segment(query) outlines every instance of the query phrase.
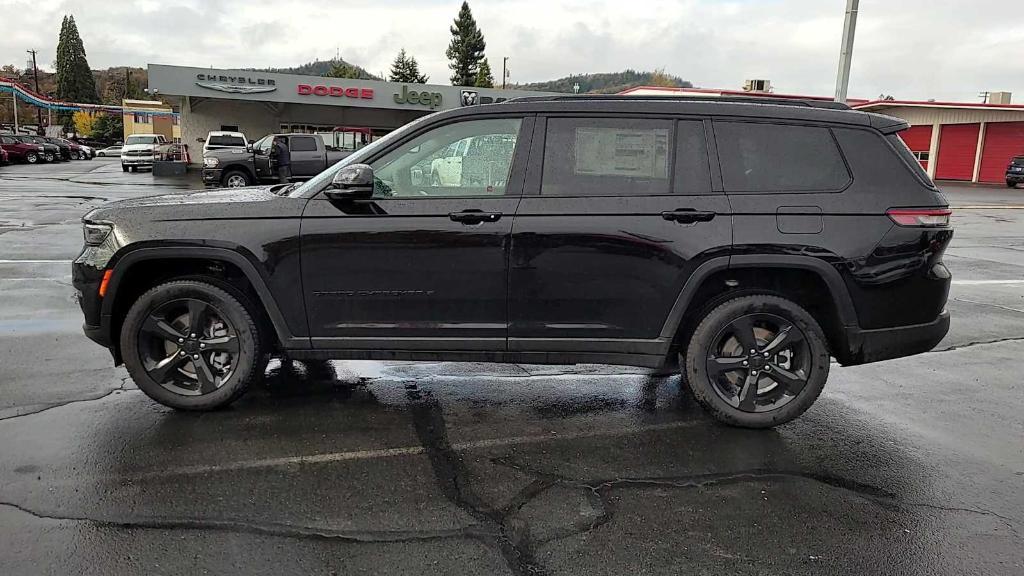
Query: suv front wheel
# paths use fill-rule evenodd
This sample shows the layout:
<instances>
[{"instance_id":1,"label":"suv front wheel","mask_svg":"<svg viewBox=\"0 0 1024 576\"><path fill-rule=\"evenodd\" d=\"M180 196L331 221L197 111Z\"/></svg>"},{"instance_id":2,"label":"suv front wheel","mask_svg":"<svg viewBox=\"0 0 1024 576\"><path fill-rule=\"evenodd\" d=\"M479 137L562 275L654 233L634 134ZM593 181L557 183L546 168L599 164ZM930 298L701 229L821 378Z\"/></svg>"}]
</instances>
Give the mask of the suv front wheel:
<instances>
[{"instance_id":1,"label":"suv front wheel","mask_svg":"<svg viewBox=\"0 0 1024 576\"><path fill-rule=\"evenodd\" d=\"M699 403L717 419L728 424L752 428L767 428L790 421L808 409L821 393L829 371L830 356L823 332L812 316L800 306L786 299L769 295L749 295L728 300L707 313L694 331L685 355L685 382Z\"/></svg>"},{"instance_id":2,"label":"suv front wheel","mask_svg":"<svg viewBox=\"0 0 1024 576\"><path fill-rule=\"evenodd\" d=\"M199 280L177 280L158 285L145 293L133 304L125 318L120 338L121 349L127 370L140 389L159 403L182 410L211 410L227 405L241 396L252 382L259 378L260 340L259 329L252 315L238 299L221 288Z\"/></svg>"}]
</instances>

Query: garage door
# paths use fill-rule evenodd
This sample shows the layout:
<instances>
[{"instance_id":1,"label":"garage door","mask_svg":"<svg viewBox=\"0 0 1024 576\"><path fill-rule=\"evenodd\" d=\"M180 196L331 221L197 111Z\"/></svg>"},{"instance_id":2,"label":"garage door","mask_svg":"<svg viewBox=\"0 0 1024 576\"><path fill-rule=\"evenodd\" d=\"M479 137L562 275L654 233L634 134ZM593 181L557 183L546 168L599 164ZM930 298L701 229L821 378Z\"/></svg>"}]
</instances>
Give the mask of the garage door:
<instances>
[{"instance_id":1,"label":"garage door","mask_svg":"<svg viewBox=\"0 0 1024 576\"><path fill-rule=\"evenodd\" d=\"M980 128L980 124L951 124L942 126L940 136L936 173L936 179L945 180L963 180L970 181L973 177L973 171L977 149L977 140Z\"/></svg>"},{"instance_id":2,"label":"garage door","mask_svg":"<svg viewBox=\"0 0 1024 576\"><path fill-rule=\"evenodd\" d=\"M920 125L918 126L913 126L906 130L899 132L900 136L914 155L920 162L923 168L927 171L929 160L929 155L932 133L932 125Z\"/></svg>"},{"instance_id":3,"label":"garage door","mask_svg":"<svg viewBox=\"0 0 1024 576\"><path fill-rule=\"evenodd\" d=\"M1006 167L1012 157L1024 155L1024 122L1001 122L986 124L984 145L979 177L980 181L998 183L1004 181Z\"/></svg>"}]
</instances>

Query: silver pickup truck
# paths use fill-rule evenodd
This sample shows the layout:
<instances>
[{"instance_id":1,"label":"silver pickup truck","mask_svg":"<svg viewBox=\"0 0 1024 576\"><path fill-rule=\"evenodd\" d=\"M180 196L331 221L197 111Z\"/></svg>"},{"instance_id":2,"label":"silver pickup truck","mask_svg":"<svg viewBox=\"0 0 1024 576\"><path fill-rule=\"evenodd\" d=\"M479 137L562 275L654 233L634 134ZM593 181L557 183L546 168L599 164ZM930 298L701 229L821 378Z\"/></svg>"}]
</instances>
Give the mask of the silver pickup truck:
<instances>
[{"instance_id":1,"label":"silver pickup truck","mask_svg":"<svg viewBox=\"0 0 1024 576\"><path fill-rule=\"evenodd\" d=\"M306 134L271 134L257 141L244 149L238 148L210 149L203 154L203 183L208 186L231 187L244 187L263 182L277 182L276 168L271 153L274 137L286 138L290 152L292 180L304 180L312 177L349 155L352 151L338 151L328 150L320 136Z\"/></svg>"}]
</instances>

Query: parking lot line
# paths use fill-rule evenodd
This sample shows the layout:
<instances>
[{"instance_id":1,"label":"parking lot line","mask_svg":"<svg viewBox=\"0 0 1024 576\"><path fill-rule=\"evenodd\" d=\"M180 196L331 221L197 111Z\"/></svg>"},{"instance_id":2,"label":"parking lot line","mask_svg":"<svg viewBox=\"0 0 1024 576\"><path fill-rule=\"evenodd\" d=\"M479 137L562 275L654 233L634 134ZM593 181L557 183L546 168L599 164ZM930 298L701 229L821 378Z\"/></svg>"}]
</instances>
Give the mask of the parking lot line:
<instances>
[{"instance_id":1,"label":"parking lot line","mask_svg":"<svg viewBox=\"0 0 1024 576\"><path fill-rule=\"evenodd\" d=\"M1005 285L1024 284L1024 279L1011 279L1009 280L953 280L951 284L958 285Z\"/></svg>"},{"instance_id":2,"label":"parking lot line","mask_svg":"<svg viewBox=\"0 0 1024 576\"><path fill-rule=\"evenodd\" d=\"M340 452L230 462L212 465L200 465L166 469L132 476L135 478L201 474L216 472L278 467L307 464L319 464L357 460L364 460L426 454L426 449L422 445L390 448ZM640 433L706 425L706 421L688 420L631 427L591 430L565 434L554 434L539 436L525 436L485 439L452 443L451 448L456 451L464 451L489 448L601 437L623 436Z\"/></svg>"},{"instance_id":3,"label":"parking lot line","mask_svg":"<svg viewBox=\"0 0 1024 576\"><path fill-rule=\"evenodd\" d=\"M73 261L69 260L43 259L30 260L26 259L24 260L18 259L12 260L4 259L0 259L0 264L30 264L53 263L69 264Z\"/></svg>"}]
</instances>

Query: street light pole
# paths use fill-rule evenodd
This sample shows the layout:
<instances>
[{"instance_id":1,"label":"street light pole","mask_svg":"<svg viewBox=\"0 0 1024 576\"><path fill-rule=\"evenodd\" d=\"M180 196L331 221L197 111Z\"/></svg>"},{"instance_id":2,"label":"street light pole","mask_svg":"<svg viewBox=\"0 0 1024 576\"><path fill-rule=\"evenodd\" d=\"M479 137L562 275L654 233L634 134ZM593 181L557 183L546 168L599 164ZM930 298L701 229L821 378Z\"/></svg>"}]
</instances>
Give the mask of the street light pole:
<instances>
[{"instance_id":1,"label":"street light pole","mask_svg":"<svg viewBox=\"0 0 1024 576\"><path fill-rule=\"evenodd\" d=\"M32 61L34 80L35 90L38 95L40 92L38 70L36 63L36 50L27 50L26 52L32 55ZM37 107L37 132L41 132L42 124L41 108Z\"/></svg>"},{"instance_id":2,"label":"street light pole","mask_svg":"<svg viewBox=\"0 0 1024 576\"><path fill-rule=\"evenodd\" d=\"M859 5L859 0L847 0L839 65L835 97L835 101L845 103L847 98L855 31Z\"/></svg>"},{"instance_id":3,"label":"street light pole","mask_svg":"<svg viewBox=\"0 0 1024 576\"><path fill-rule=\"evenodd\" d=\"M507 62L509 57L505 56L503 58L502 79L503 77L502 84L503 91L506 87L506 81L508 76L507 69Z\"/></svg>"}]
</instances>

